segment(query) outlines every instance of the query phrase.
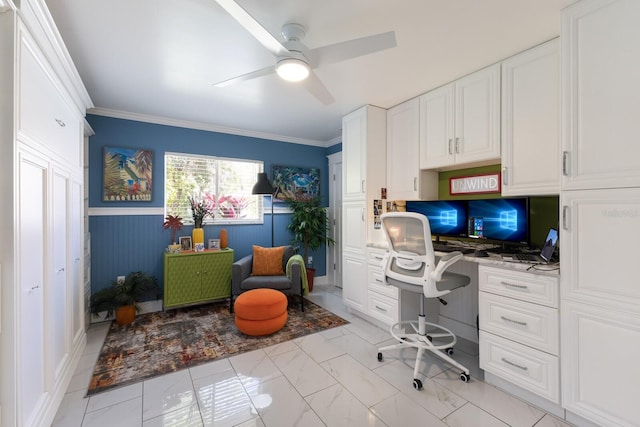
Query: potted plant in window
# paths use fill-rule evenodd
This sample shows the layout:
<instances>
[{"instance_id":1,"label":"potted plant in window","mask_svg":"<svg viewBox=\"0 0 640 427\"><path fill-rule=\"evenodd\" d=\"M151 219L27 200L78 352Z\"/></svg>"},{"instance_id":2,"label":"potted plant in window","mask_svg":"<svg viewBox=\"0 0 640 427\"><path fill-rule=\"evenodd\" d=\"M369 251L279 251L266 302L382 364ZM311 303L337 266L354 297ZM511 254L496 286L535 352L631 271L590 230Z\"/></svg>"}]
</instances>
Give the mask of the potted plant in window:
<instances>
[{"instance_id":1,"label":"potted plant in window","mask_svg":"<svg viewBox=\"0 0 640 427\"><path fill-rule=\"evenodd\" d=\"M194 223L194 228L192 232L192 242L195 248L196 243L200 243L204 244L204 231L202 228L203 221L208 216L213 216L213 210L214 206L208 198L197 202L193 197L189 197L190 206L192 211L192 216Z\"/></svg>"},{"instance_id":2,"label":"potted plant in window","mask_svg":"<svg viewBox=\"0 0 640 427\"><path fill-rule=\"evenodd\" d=\"M90 300L90 310L92 314L97 315L102 312L106 312L106 318L115 315L116 321L119 325L124 325L133 322L137 308L135 303L155 299L160 297L160 291L156 278L144 272L139 271L130 273L124 280L120 282L116 281L112 282L112 286L102 289L91 295Z\"/></svg>"},{"instance_id":3,"label":"potted plant in window","mask_svg":"<svg viewBox=\"0 0 640 427\"><path fill-rule=\"evenodd\" d=\"M309 250L315 251L319 249L321 245L332 245L336 242L328 236L328 220L325 208L321 204L320 197L303 197L296 199L286 199L292 211L291 221L286 228L293 233L292 243L302 246L303 250L303 258L307 266L307 273L309 288L310 292L313 287L313 279L315 275L315 270L311 265L307 263L308 259Z\"/></svg>"}]
</instances>

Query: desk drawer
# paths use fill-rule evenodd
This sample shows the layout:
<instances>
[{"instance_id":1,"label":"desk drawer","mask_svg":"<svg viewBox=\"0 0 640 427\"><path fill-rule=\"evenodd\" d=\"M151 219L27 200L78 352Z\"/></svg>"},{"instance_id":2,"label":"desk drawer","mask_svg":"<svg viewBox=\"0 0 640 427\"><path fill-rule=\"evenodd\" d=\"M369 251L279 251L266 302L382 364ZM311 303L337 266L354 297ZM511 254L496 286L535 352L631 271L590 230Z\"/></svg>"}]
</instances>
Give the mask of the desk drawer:
<instances>
[{"instance_id":1,"label":"desk drawer","mask_svg":"<svg viewBox=\"0 0 640 427\"><path fill-rule=\"evenodd\" d=\"M557 356L559 345L559 318L557 309L508 298L485 292L479 292L479 311L480 329L553 354Z\"/></svg>"},{"instance_id":2,"label":"desk drawer","mask_svg":"<svg viewBox=\"0 0 640 427\"><path fill-rule=\"evenodd\" d=\"M480 330L480 368L555 403L559 403L559 361L557 357L548 354Z\"/></svg>"},{"instance_id":3,"label":"desk drawer","mask_svg":"<svg viewBox=\"0 0 640 427\"><path fill-rule=\"evenodd\" d=\"M367 253L367 258L368 264L373 265L379 266L380 268L384 268L383 263L384 256L386 251L385 251L381 249L376 249L368 248Z\"/></svg>"},{"instance_id":4,"label":"desk drawer","mask_svg":"<svg viewBox=\"0 0 640 427\"><path fill-rule=\"evenodd\" d=\"M479 290L544 305L555 308L558 307L559 294L558 289L558 278L531 273L484 266L479 266Z\"/></svg>"},{"instance_id":5,"label":"desk drawer","mask_svg":"<svg viewBox=\"0 0 640 427\"><path fill-rule=\"evenodd\" d=\"M381 271L370 266L369 265L368 272L368 280L369 290L373 291L375 292L397 300L398 298L398 288L390 285L386 285L384 279L384 273Z\"/></svg>"},{"instance_id":6,"label":"desk drawer","mask_svg":"<svg viewBox=\"0 0 640 427\"><path fill-rule=\"evenodd\" d=\"M368 291L368 314L373 317L383 322L388 325L391 325L399 321L399 309L397 300L384 295L382 295L376 292Z\"/></svg>"}]
</instances>

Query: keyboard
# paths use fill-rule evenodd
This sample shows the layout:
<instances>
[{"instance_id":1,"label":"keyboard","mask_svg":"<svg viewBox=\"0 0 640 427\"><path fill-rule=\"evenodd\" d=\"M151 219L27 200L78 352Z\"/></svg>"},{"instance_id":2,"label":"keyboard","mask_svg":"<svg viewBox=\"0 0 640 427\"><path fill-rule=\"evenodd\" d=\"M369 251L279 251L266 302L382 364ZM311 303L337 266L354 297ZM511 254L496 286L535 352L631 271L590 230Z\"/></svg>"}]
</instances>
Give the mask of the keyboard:
<instances>
[{"instance_id":1,"label":"keyboard","mask_svg":"<svg viewBox=\"0 0 640 427\"><path fill-rule=\"evenodd\" d=\"M511 257L512 259L520 261L539 261L538 255L530 254L512 254Z\"/></svg>"},{"instance_id":2,"label":"keyboard","mask_svg":"<svg viewBox=\"0 0 640 427\"><path fill-rule=\"evenodd\" d=\"M443 244L435 244L434 242L433 247L434 251L443 252L449 253L452 252L458 251L464 253L462 254L466 254L474 252L474 249L470 248L466 248L454 246L451 246Z\"/></svg>"}]
</instances>

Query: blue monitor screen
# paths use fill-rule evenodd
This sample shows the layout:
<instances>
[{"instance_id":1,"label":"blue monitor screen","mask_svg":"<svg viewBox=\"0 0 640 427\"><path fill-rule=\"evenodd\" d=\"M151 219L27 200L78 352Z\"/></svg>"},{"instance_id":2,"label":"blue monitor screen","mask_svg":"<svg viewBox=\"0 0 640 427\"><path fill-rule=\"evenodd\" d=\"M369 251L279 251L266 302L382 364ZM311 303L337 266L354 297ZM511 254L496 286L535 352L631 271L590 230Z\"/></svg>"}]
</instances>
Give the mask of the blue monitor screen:
<instances>
[{"instance_id":1,"label":"blue monitor screen","mask_svg":"<svg viewBox=\"0 0 640 427\"><path fill-rule=\"evenodd\" d=\"M436 236L465 237L467 230L467 224L466 220L467 216L466 202L462 201L406 201L406 210L409 212L415 212L427 216L431 230L431 234Z\"/></svg>"},{"instance_id":2,"label":"blue monitor screen","mask_svg":"<svg viewBox=\"0 0 640 427\"><path fill-rule=\"evenodd\" d=\"M468 200L468 217L467 221L468 229L468 237L498 241L519 244L528 244L528 209L527 198L512 198L510 199L495 199L473 200Z\"/></svg>"}]
</instances>

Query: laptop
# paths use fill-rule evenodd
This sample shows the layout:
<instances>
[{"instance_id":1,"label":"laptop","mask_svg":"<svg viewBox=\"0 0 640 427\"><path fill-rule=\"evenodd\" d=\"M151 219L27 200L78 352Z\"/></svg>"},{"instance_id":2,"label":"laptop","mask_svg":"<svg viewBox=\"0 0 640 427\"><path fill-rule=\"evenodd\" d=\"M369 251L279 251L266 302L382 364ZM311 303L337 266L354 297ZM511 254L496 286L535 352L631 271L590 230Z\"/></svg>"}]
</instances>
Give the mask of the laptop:
<instances>
[{"instance_id":1,"label":"laptop","mask_svg":"<svg viewBox=\"0 0 640 427\"><path fill-rule=\"evenodd\" d=\"M557 229L551 228L548 233L542 248L540 254L510 254L502 256L504 259L519 262L538 264L546 264L550 262L554 251L557 245L558 237L558 233Z\"/></svg>"}]
</instances>

